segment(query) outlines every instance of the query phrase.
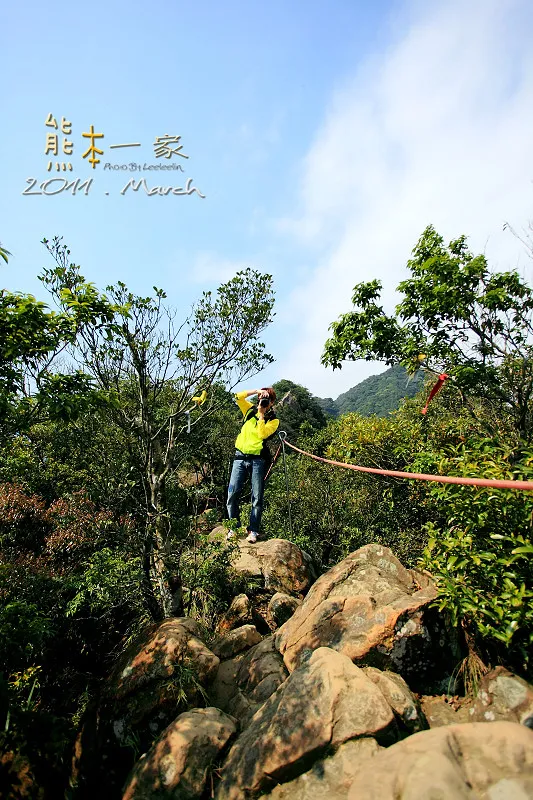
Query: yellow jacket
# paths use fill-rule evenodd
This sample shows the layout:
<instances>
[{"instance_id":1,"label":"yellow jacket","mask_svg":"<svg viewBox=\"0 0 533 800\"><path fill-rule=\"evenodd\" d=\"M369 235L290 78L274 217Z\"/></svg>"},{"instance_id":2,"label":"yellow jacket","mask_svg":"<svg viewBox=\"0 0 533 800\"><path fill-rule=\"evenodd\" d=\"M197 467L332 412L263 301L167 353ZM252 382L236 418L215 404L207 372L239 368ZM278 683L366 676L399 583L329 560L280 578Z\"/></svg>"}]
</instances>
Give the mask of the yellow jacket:
<instances>
[{"instance_id":1,"label":"yellow jacket","mask_svg":"<svg viewBox=\"0 0 533 800\"><path fill-rule=\"evenodd\" d=\"M279 425L279 419L272 419L267 421L259 419L257 415L250 414L246 420L249 411L255 406L246 399L247 392L243 391L236 394L235 396L237 403L245 418L245 421L237 438L234 446L243 453L247 455L260 455L263 447L264 440L274 434Z\"/></svg>"}]
</instances>

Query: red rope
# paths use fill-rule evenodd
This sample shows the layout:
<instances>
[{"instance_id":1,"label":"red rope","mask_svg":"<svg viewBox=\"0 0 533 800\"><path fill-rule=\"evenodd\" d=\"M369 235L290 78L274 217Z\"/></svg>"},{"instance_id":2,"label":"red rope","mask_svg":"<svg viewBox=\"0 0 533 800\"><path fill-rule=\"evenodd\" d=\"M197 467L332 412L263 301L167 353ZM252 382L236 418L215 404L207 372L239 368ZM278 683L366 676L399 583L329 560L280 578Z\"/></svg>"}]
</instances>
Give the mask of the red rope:
<instances>
[{"instance_id":1,"label":"red rope","mask_svg":"<svg viewBox=\"0 0 533 800\"><path fill-rule=\"evenodd\" d=\"M354 465L323 458L302 450L285 440L285 444L301 454L308 456L314 459L331 465L344 467L352 470L395 477L454 484L469 485L499 489L533 490L533 481L510 480L506 480L471 478L464 478L453 476L441 476L416 473L412 473L390 470L385 470Z\"/></svg>"}]
</instances>

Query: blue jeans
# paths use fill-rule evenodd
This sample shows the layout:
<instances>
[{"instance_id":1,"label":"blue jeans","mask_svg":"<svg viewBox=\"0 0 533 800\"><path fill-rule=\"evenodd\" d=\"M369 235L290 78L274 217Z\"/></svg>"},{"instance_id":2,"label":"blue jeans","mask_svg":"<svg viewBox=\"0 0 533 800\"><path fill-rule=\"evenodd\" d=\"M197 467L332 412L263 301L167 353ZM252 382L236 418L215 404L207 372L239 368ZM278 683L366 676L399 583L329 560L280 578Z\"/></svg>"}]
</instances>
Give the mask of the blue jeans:
<instances>
[{"instance_id":1,"label":"blue jeans","mask_svg":"<svg viewBox=\"0 0 533 800\"><path fill-rule=\"evenodd\" d=\"M259 533L263 506L264 484L265 469L266 465L263 458L256 456L250 456L242 458L235 458L233 465L228 489L227 508L229 519L235 519L240 522L239 500L245 481L251 475L252 504L249 523L249 530Z\"/></svg>"}]
</instances>

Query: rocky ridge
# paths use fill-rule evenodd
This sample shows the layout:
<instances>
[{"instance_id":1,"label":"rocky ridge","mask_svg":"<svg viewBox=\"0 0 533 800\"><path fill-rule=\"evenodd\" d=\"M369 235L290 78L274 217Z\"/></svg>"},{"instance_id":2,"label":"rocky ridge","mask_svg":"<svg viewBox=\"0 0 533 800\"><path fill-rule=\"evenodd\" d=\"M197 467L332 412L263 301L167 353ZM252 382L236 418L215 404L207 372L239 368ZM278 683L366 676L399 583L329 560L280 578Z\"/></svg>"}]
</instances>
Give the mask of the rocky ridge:
<instances>
[{"instance_id":1,"label":"rocky ridge","mask_svg":"<svg viewBox=\"0 0 533 800\"><path fill-rule=\"evenodd\" d=\"M329 800L459 798L498 800L533 797L533 687L500 667L485 676L474 704L452 703L446 691L452 672L462 658L461 643L432 605L437 592L429 575L405 569L388 548L367 544L317 579L310 558L289 541L273 539L253 546L239 542L238 569L257 578L259 597L237 596L219 622L217 637L207 636L192 619L174 617L152 627L120 657L98 707L88 716L78 738L73 777L79 797L140 799L167 798L233 800L306 800L327 796ZM146 753L132 765L131 739Z\"/></svg>"}]
</instances>

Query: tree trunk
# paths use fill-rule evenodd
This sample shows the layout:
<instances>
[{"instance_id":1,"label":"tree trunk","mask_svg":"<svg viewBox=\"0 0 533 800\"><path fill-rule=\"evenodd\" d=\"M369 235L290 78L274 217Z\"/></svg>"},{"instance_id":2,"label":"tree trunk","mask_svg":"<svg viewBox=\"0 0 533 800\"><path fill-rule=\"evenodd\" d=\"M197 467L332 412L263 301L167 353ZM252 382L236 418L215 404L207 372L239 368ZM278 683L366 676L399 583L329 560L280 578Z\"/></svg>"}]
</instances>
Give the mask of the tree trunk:
<instances>
[{"instance_id":1,"label":"tree trunk","mask_svg":"<svg viewBox=\"0 0 533 800\"><path fill-rule=\"evenodd\" d=\"M150 587L149 593L155 602L149 603L152 608L158 607L158 615L160 619L173 615L183 615L183 606L180 574L173 576L171 586L171 579L167 569L165 558L169 524L168 510L165 499L165 480L153 474L150 477L150 506L147 522L147 539L145 549L145 573L148 577Z\"/></svg>"},{"instance_id":2,"label":"tree trunk","mask_svg":"<svg viewBox=\"0 0 533 800\"><path fill-rule=\"evenodd\" d=\"M153 547L153 540L147 528L143 551L143 571L144 575L142 588L142 592L145 605L151 617L154 622L160 622L164 617L163 609L155 590L154 583L152 579Z\"/></svg>"}]
</instances>

